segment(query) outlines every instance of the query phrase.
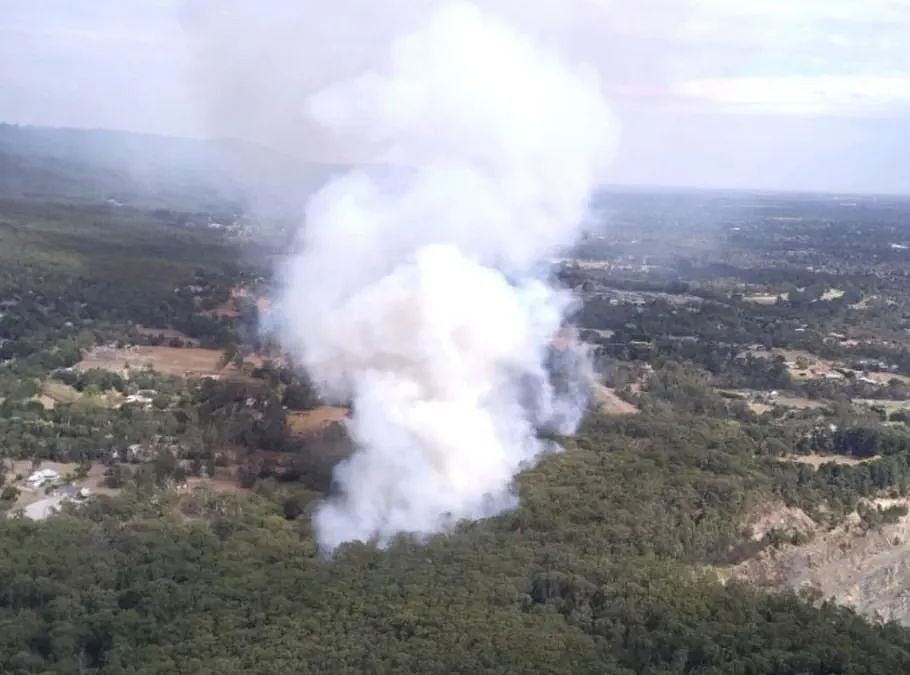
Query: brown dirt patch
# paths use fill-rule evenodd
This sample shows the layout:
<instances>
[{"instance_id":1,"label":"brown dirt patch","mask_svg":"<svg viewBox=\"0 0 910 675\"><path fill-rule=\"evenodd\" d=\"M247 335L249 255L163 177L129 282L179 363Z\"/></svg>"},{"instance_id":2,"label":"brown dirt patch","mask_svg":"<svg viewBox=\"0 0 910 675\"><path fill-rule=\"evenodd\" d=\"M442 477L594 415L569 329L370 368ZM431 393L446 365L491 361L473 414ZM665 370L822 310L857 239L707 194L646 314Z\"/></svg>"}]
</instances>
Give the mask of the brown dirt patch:
<instances>
[{"instance_id":1,"label":"brown dirt patch","mask_svg":"<svg viewBox=\"0 0 910 675\"><path fill-rule=\"evenodd\" d=\"M247 493L249 491L241 487L234 478L224 477L205 478L195 477L189 477L186 482L186 490L205 489L220 493L229 493L234 494Z\"/></svg>"},{"instance_id":2,"label":"brown dirt patch","mask_svg":"<svg viewBox=\"0 0 910 675\"><path fill-rule=\"evenodd\" d=\"M56 405L57 401L53 398L42 394L38 396L34 399L41 403L44 408L48 410L53 409Z\"/></svg>"},{"instance_id":3,"label":"brown dirt patch","mask_svg":"<svg viewBox=\"0 0 910 675\"><path fill-rule=\"evenodd\" d=\"M751 538L755 541L759 541L773 531L791 534L796 532L808 535L815 531L817 525L803 510L795 507L788 507L781 502L771 502L760 505L752 512L747 520L747 525L751 533Z\"/></svg>"},{"instance_id":4,"label":"brown dirt patch","mask_svg":"<svg viewBox=\"0 0 910 675\"><path fill-rule=\"evenodd\" d=\"M96 347L85 354L83 359L75 367L84 371L95 367L119 373L128 369L143 369L149 367L164 375L181 376L196 375L203 376L221 375L224 371L233 372L232 368L222 369L220 365L222 354L219 350L196 348L181 348L162 346L131 346L126 348L104 347Z\"/></svg>"},{"instance_id":5,"label":"brown dirt patch","mask_svg":"<svg viewBox=\"0 0 910 675\"><path fill-rule=\"evenodd\" d=\"M315 436L324 432L333 423L343 423L347 418L349 411L346 407L330 406L322 406L313 410L289 412L287 416L287 423L292 433L299 436Z\"/></svg>"},{"instance_id":6,"label":"brown dirt patch","mask_svg":"<svg viewBox=\"0 0 910 675\"><path fill-rule=\"evenodd\" d=\"M910 626L910 516L902 516L898 522L870 529L862 524L855 512L831 530L815 529L809 541L801 544L785 544L765 549L756 557L734 566L718 569L718 575L723 580L734 579L773 589L815 589L821 598L834 598L837 602L849 605L868 617L896 620ZM887 508L899 504L906 505L906 500L880 499L873 502L876 507Z\"/></svg>"},{"instance_id":7,"label":"brown dirt patch","mask_svg":"<svg viewBox=\"0 0 910 675\"><path fill-rule=\"evenodd\" d=\"M808 465L816 469L820 466L827 463L833 463L843 465L856 465L873 460L878 458L878 456L867 458L857 458L843 455L829 454L819 454L797 455L793 454L780 457L778 461L793 462Z\"/></svg>"},{"instance_id":8,"label":"brown dirt patch","mask_svg":"<svg viewBox=\"0 0 910 675\"><path fill-rule=\"evenodd\" d=\"M827 404L823 401L808 399L809 398L782 395L774 399L773 404L789 408L802 409L816 409L825 407Z\"/></svg>"},{"instance_id":9,"label":"brown dirt patch","mask_svg":"<svg viewBox=\"0 0 910 675\"><path fill-rule=\"evenodd\" d=\"M88 407L115 408L122 402L123 397L118 391L110 390L92 395L86 392L81 392L66 384L53 380L48 380L41 384L41 393L36 399L48 410L59 404L71 404L76 403Z\"/></svg>"},{"instance_id":10,"label":"brown dirt patch","mask_svg":"<svg viewBox=\"0 0 910 675\"><path fill-rule=\"evenodd\" d=\"M892 380L896 380L904 384L910 384L910 377L896 373L884 372L869 372L863 373L861 375L873 380L877 383L885 385L889 383Z\"/></svg>"},{"instance_id":11,"label":"brown dirt patch","mask_svg":"<svg viewBox=\"0 0 910 675\"><path fill-rule=\"evenodd\" d=\"M775 407L798 409L816 409L828 406L828 402L820 400L814 400L803 397L793 396L785 394L772 394L772 392L749 389L718 389L718 392L728 398L740 400L746 402L750 409L758 415L771 410Z\"/></svg>"},{"instance_id":12,"label":"brown dirt patch","mask_svg":"<svg viewBox=\"0 0 910 675\"><path fill-rule=\"evenodd\" d=\"M232 298L204 313L207 315L223 318L238 318L240 313L233 298Z\"/></svg>"},{"instance_id":13,"label":"brown dirt patch","mask_svg":"<svg viewBox=\"0 0 910 675\"><path fill-rule=\"evenodd\" d=\"M797 380L825 379L844 380L845 376L835 368L833 364L827 361L806 352L797 352L788 350L785 354L793 354L793 357L784 355L788 362L788 370L791 377ZM807 364L807 368L800 368L797 364L797 359L804 360ZM786 350L781 350L782 356Z\"/></svg>"},{"instance_id":14,"label":"brown dirt patch","mask_svg":"<svg viewBox=\"0 0 910 675\"><path fill-rule=\"evenodd\" d=\"M635 414L639 412L638 408L632 404L620 398L615 392L615 390L602 385L595 385L593 389L595 400L603 413L609 415L624 415Z\"/></svg>"},{"instance_id":15,"label":"brown dirt patch","mask_svg":"<svg viewBox=\"0 0 910 675\"><path fill-rule=\"evenodd\" d=\"M72 387L61 382L50 380L41 384L41 398L49 398L54 403L73 403L77 401L81 398L82 394ZM45 407L54 407L52 405Z\"/></svg>"}]
</instances>

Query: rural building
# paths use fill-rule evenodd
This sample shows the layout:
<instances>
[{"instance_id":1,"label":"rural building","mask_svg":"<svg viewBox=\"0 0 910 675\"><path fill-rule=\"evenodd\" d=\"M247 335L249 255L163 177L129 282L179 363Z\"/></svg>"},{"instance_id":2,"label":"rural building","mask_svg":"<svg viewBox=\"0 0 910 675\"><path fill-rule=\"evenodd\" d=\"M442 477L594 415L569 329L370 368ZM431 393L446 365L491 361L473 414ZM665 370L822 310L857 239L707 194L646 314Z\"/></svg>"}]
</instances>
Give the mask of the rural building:
<instances>
[{"instance_id":1,"label":"rural building","mask_svg":"<svg viewBox=\"0 0 910 675\"><path fill-rule=\"evenodd\" d=\"M31 488L39 488L45 484L59 480L60 476L57 472L51 469L42 469L32 473L26 480L26 485Z\"/></svg>"}]
</instances>

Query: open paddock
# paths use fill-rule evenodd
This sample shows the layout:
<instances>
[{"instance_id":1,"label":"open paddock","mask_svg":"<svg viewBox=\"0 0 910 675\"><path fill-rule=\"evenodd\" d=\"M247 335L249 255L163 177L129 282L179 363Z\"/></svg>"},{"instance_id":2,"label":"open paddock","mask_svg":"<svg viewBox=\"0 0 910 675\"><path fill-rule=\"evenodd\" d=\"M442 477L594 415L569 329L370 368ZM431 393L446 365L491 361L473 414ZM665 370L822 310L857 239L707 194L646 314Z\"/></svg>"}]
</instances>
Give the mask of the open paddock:
<instances>
[{"instance_id":1,"label":"open paddock","mask_svg":"<svg viewBox=\"0 0 910 675\"><path fill-rule=\"evenodd\" d=\"M762 414L775 408L800 409L821 409L830 404L826 401L810 399L803 397L789 395L785 393L772 395L772 392L749 389L717 389L718 393L726 398L745 402L755 414Z\"/></svg>"},{"instance_id":2,"label":"open paddock","mask_svg":"<svg viewBox=\"0 0 910 675\"><path fill-rule=\"evenodd\" d=\"M781 395L772 400L774 404L782 407L794 409L818 409L826 407L829 404L825 401L809 399L804 397Z\"/></svg>"},{"instance_id":3,"label":"open paddock","mask_svg":"<svg viewBox=\"0 0 910 675\"><path fill-rule=\"evenodd\" d=\"M617 395L614 390L602 385L595 385L593 391L595 400L601 412L607 415L625 415L636 414L640 411L636 406L624 400Z\"/></svg>"},{"instance_id":4,"label":"open paddock","mask_svg":"<svg viewBox=\"0 0 910 675\"><path fill-rule=\"evenodd\" d=\"M830 454L808 454L804 455L796 454L791 454L778 458L780 461L797 463L807 465L816 469L824 464L831 463L842 465L852 466L864 463L878 458L878 456L866 458L858 458L844 455Z\"/></svg>"},{"instance_id":5,"label":"open paddock","mask_svg":"<svg viewBox=\"0 0 910 675\"><path fill-rule=\"evenodd\" d=\"M121 404L124 396L113 390L93 393L81 392L66 384L55 380L48 380L42 383L40 393L36 399L47 409L52 409L58 405L77 404L87 407L114 408Z\"/></svg>"},{"instance_id":6,"label":"open paddock","mask_svg":"<svg viewBox=\"0 0 910 675\"><path fill-rule=\"evenodd\" d=\"M322 406L315 409L306 411L292 411L288 413L287 418L288 427L294 435L305 437L317 436L325 432L332 423L342 423L347 419L349 412L348 408L335 406Z\"/></svg>"},{"instance_id":7,"label":"open paddock","mask_svg":"<svg viewBox=\"0 0 910 675\"><path fill-rule=\"evenodd\" d=\"M223 374L225 370L233 372L230 368L226 369L221 367L222 351L192 347L182 348L162 346L131 346L126 348L104 347L97 347L86 353L76 368L81 371L97 368L119 373L132 370L152 369L161 374L182 377L191 375L206 376L217 376Z\"/></svg>"}]
</instances>

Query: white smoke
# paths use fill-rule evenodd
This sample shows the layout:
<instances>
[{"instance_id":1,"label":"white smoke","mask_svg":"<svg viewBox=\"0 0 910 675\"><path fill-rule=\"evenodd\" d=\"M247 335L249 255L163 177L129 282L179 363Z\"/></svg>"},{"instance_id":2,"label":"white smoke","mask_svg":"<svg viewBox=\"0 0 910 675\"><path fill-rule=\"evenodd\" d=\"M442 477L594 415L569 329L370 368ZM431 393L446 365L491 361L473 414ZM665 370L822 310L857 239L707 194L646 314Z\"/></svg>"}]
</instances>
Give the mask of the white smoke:
<instances>
[{"instance_id":1,"label":"white smoke","mask_svg":"<svg viewBox=\"0 0 910 675\"><path fill-rule=\"evenodd\" d=\"M283 299L284 339L328 398L354 402L350 429L358 451L334 471L339 494L321 506L315 518L318 543L327 551L348 540L376 540L381 546L400 531L424 535L440 531L461 519L491 516L513 505L512 477L533 462L543 448L536 431L547 424L571 432L580 413L578 401L555 392L544 364L571 298L538 279L538 266L556 250L573 242L589 193L612 149L612 118L592 73L567 65L469 3L445 5L420 29L393 42L388 62L359 78L335 84L312 98L309 112L332 132L347 135L374 149L377 164L408 169L353 171L329 184L309 201L298 253L287 266Z\"/></svg>"}]
</instances>

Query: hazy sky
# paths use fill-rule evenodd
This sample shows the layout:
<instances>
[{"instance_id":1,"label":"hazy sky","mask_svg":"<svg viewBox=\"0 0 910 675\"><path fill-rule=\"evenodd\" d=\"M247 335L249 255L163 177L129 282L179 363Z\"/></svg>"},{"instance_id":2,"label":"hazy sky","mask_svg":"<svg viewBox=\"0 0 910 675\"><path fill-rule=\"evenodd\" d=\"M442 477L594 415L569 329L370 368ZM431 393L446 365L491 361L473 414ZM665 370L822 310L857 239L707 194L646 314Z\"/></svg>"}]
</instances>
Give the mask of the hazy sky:
<instances>
[{"instance_id":1,"label":"hazy sky","mask_svg":"<svg viewBox=\"0 0 910 675\"><path fill-rule=\"evenodd\" d=\"M594 66L617 112L621 140L611 178L617 182L712 186L910 192L910 0L487 0L477 3L507 18L568 58ZM176 1L172 0L6 0L0 6L0 120L43 125L116 128L192 136L227 135L259 141L314 160L357 159L357 150L311 126L303 117L303 102L311 91L381 60L390 38L414 25L437 3L433 0Z\"/></svg>"}]
</instances>

